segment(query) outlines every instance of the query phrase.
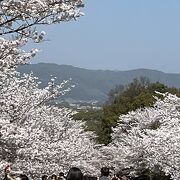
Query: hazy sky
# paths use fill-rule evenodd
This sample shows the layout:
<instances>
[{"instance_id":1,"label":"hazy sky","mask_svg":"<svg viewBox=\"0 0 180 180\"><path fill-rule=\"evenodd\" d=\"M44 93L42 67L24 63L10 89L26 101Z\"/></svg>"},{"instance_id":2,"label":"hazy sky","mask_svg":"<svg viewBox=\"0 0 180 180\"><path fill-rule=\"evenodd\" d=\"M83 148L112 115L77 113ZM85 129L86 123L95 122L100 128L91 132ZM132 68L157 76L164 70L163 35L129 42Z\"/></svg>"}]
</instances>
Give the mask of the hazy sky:
<instances>
[{"instance_id":1,"label":"hazy sky","mask_svg":"<svg viewBox=\"0 0 180 180\"><path fill-rule=\"evenodd\" d=\"M42 51L33 62L51 62L59 64L69 64L74 66L92 69L131 70L129 69L146 68L160 70L166 72L180 73L180 0L86 0L84 11L86 15L75 22L63 23L43 28L47 32L46 39L48 40L39 45Z\"/></svg>"}]
</instances>

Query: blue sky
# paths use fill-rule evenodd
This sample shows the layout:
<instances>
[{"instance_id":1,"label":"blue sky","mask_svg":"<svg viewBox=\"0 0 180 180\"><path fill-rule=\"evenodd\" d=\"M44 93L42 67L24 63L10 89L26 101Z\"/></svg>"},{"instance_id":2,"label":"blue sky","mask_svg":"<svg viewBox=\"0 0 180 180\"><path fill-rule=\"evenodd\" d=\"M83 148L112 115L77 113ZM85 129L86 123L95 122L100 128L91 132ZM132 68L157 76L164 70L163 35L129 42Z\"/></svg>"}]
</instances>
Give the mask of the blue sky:
<instances>
[{"instance_id":1,"label":"blue sky","mask_svg":"<svg viewBox=\"0 0 180 180\"><path fill-rule=\"evenodd\" d=\"M132 69L143 68L154 69L174 73L180 73L180 0L86 0L84 11L86 15L75 22L62 23L57 25L43 27L47 34L46 37L46 41L37 46L42 49L42 50L33 62L50 62L60 64L69 64L74 66L92 69L128 70Z\"/></svg>"}]
</instances>

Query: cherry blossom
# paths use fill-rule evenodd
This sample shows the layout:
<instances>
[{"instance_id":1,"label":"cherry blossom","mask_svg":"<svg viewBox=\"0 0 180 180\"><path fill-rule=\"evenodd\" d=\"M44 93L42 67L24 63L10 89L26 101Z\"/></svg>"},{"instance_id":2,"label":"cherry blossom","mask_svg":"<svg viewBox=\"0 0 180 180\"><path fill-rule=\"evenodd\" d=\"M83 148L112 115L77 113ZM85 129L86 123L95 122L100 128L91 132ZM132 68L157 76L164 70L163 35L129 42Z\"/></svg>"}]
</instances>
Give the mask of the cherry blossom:
<instances>
[{"instance_id":1,"label":"cherry blossom","mask_svg":"<svg viewBox=\"0 0 180 180\"><path fill-rule=\"evenodd\" d=\"M121 167L132 168L132 174L145 169L149 169L153 171L160 170L171 176L172 178L176 180L180 178L179 167L180 160L179 156L180 140L180 111L179 107L180 103L180 99L175 95L170 94L166 93L167 94L161 94L165 98L162 100L158 98L156 102L153 107L146 108L137 110L129 113L125 115L120 116L119 122L117 127L113 129L112 143L106 148L113 149L113 153L111 161L113 166L117 168Z\"/></svg>"},{"instance_id":2,"label":"cherry blossom","mask_svg":"<svg viewBox=\"0 0 180 180\"><path fill-rule=\"evenodd\" d=\"M5 0L0 2L0 81L0 110L1 114L0 121L0 161L0 170L3 174L3 169L8 163L16 170L21 170L32 178L37 178L43 173L56 173L62 170L66 171L72 166L77 166L87 173L97 173L99 164L97 159L100 155L99 147L94 142L95 135L91 132L84 131L84 123L80 121L75 121L70 117L74 112L71 110L48 105L48 102L58 96L62 95L72 88L66 88L66 84L70 81L63 81L59 86L55 85L55 80L53 77L44 89L39 88L40 81L32 74L21 74L17 72L17 67L26 63L35 56L38 50L34 49L29 52L23 51L23 46L32 40L36 43L41 42L46 34L44 31L38 32L36 27L43 24L46 25L74 20L83 15L81 11L83 4L82 0Z\"/></svg>"}]
</instances>

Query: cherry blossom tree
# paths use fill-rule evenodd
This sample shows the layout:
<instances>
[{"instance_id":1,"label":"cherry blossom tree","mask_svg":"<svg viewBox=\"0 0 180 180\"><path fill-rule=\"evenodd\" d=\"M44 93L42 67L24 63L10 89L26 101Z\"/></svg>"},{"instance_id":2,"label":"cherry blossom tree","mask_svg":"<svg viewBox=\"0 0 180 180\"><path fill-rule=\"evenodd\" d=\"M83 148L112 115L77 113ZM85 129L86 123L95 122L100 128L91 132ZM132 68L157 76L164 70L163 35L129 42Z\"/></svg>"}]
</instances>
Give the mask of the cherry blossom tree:
<instances>
[{"instance_id":1,"label":"cherry blossom tree","mask_svg":"<svg viewBox=\"0 0 180 180\"><path fill-rule=\"evenodd\" d=\"M83 14L80 10L83 6L82 0L6 0L0 1L0 78L0 145L0 161L0 167L1 173L6 164L12 163L13 169L21 170L32 177L38 176L42 173L55 173L61 170L67 170L72 166L77 166L81 168L87 173L97 173L98 160L97 159L100 155L99 147L94 142L94 137L93 133L84 131L84 124L80 121L74 121L71 117L72 112L70 110L47 105L48 101L70 90L65 87L67 81L62 82L59 86L55 86L54 79L50 81L46 88L40 90L38 79L31 74L20 75L16 70L17 66L25 63L35 56L38 51L37 48L26 53L22 48L31 40L38 44L43 38L45 34L43 30L40 34L37 30L37 25L49 25L54 23L67 22L65 21L75 20Z\"/></svg>"},{"instance_id":2,"label":"cherry blossom tree","mask_svg":"<svg viewBox=\"0 0 180 180\"><path fill-rule=\"evenodd\" d=\"M153 171L160 170L166 173L166 175L171 175L171 178L176 180L180 178L180 165L179 167L180 161L179 155L180 153L180 112L180 99L175 95L169 94L168 93L159 95L164 96L164 100L158 99L154 106L149 108L140 109L136 110L138 111L130 112L126 115L120 116L119 122L117 127L113 129L112 139L112 143L107 147L106 153L111 150L113 152L110 160L113 166L117 168L121 167L126 168L132 168L132 174L145 169L149 169Z\"/></svg>"},{"instance_id":3,"label":"cherry blossom tree","mask_svg":"<svg viewBox=\"0 0 180 180\"><path fill-rule=\"evenodd\" d=\"M81 6L82 8L83 6L83 1L81 0L28 0L30 1L24 0L1 0L0 3L0 35L10 34L13 33L17 33L23 36L27 36L29 37L33 31L32 32L32 27L35 25L49 24L62 22L63 21L69 21L73 19L75 19L79 17L84 14L80 11ZM38 39L37 37L33 36L33 38L37 38ZM36 33L33 35L37 35Z\"/></svg>"},{"instance_id":4,"label":"cherry blossom tree","mask_svg":"<svg viewBox=\"0 0 180 180\"><path fill-rule=\"evenodd\" d=\"M31 39L38 43L44 38L45 32L43 31L39 33L37 30L37 25L49 25L54 23L58 23L75 19L79 17L84 14L80 10L83 5L83 0L0 0L0 34L1 38L0 45L0 60L1 68L5 67L7 72L7 68L12 68L16 65L23 63L31 57L32 57L36 54L37 50L33 50L29 53L26 53L23 51L19 49L24 45Z\"/></svg>"},{"instance_id":5,"label":"cherry blossom tree","mask_svg":"<svg viewBox=\"0 0 180 180\"><path fill-rule=\"evenodd\" d=\"M46 105L46 102L55 95L59 93L59 89L52 88L53 82L45 89L39 89L37 83L31 75L27 75L22 78L13 77L14 84L12 81L8 87L8 91L4 91L1 95L2 99L1 100L3 104L0 109L2 113L0 121L1 127L1 141L5 142L5 145L0 147L7 155L1 157L1 163L6 164L12 162L15 168L24 172L32 176L39 176L43 173L53 173L58 172L61 170L68 170L72 165L80 167L85 173L96 173L98 169L92 164L97 161L96 157L98 157L98 149L95 148L94 137L93 133L84 131L84 124L80 121L75 121L71 119L72 111L64 108L60 109L56 107ZM62 83L60 89L66 83Z\"/></svg>"}]
</instances>

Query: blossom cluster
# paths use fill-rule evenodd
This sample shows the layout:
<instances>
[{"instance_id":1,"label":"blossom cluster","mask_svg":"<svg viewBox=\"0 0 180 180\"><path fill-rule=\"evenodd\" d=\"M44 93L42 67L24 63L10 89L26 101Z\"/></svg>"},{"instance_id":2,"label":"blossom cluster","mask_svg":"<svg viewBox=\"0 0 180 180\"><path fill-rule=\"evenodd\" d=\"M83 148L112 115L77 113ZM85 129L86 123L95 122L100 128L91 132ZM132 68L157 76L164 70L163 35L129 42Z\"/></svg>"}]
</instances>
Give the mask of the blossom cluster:
<instances>
[{"instance_id":1,"label":"blossom cluster","mask_svg":"<svg viewBox=\"0 0 180 180\"><path fill-rule=\"evenodd\" d=\"M43 39L45 32L38 33L36 30L36 25L57 23L58 22L71 20L83 15L79 9L84 6L82 0L23 0L4 0L0 2L0 35L2 36L0 39L0 114L0 171L3 172L3 168L8 164L12 164L13 168L22 171L32 177L39 176L43 173L53 173L62 170L67 170L72 166L78 166L88 173L96 172L97 162L96 156L99 152L97 147L94 142L95 137L93 133L84 131L84 123L80 121L75 121L71 118L72 112L71 110L48 105L48 102L57 96L62 95L71 89L64 88L68 81L64 81L58 86L55 85L55 80L53 77L45 89L40 89L38 79L31 74L21 74L17 72L17 67L25 63L37 54L37 49L26 52L21 48L31 39L35 42L39 42Z\"/></svg>"},{"instance_id":2,"label":"blossom cluster","mask_svg":"<svg viewBox=\"0 0 180 180\"><path fill-rule=\"evenodd\" d=\"M83 7L83 1L81 0L4 0L0 2L0 35L2 35L12 33L26 34L26 30L34 25L43 24L48 24L57 23L63 21L67 21L78 18L79 17L83 15L83 14L80 10L81 7Z\"/></svg>"},{"instance_id":3,"label":"blossom cluster","mask_svg":"<svg viewBox=\"0 0 180 180\"><path fill-rule=\"evenodd\" d=\"M113 129L112 143L106 148L113 149L113 156L111 160L113 165L117 168L121 166L135 169L131 172L137 173L137 172L145 169L149 169L153 171L162 171L166 173L166 175L171 175L171 179L172 178L176 180L180 178L180 165L179 167L180 161L179 155L180 143L180 99L175 95L165 93L167 94L161 94L165 98L162 100L158 98L156 102L153 107L146 108L137 110L129 113L125 115L120 116L119 122L117 127Z\"/></svg>"},{"instance_id":4,"label":"blossom cluster","mask_svg":"<svg viewBox=\"0 0 180 180\"><path fill-rule=\"evenodd\" d=\"M71 116L74 112L68 109L48 105L48 101L70 90L71 89L64 89L67 81L62 82L59 86L55 86L55 79L51 79L46 88L40 89L38 79L31 74L19 74L16 68L20 65L26 64L31 58L35 56L38 50L34 49L29 52L24 51L22 47L28 43L31 38L36 43L41 42L45 35L44 31L39 33L36 29L37 25L46 24L50 24L73 20L83 15L81 11L83 4L83 0L4 0L0 2L0 107L0 172L3 172L3 168L8 164L12 164L13 168L22 171L35 179L35 175L39 176L43 173L51 174L61 171L66 171L72 166L79 166L86 174L96 175L99 173L99 169L103 166L113 167L118 170L121 168L131 168L134 174L144 169L159 170L171 175L174 180L180 179L180 111L180 98L171 94L160 94L165 97L159 100L151 107L136 110L125 115L120 116L117 127L113 128L112 141L108 146L98 145L94 142L95 135L91 132L84 131L85 124L81 121L74 121Z\"/></svg>"}]
</instances>

